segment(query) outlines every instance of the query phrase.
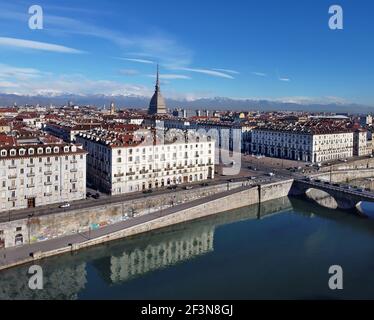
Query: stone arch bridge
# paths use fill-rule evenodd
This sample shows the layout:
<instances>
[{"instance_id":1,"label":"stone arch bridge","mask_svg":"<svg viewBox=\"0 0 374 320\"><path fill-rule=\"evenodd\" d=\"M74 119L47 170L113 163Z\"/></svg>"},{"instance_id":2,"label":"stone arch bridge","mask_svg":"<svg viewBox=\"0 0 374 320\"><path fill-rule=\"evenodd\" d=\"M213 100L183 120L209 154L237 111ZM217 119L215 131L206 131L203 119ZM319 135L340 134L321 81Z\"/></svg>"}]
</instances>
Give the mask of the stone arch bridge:
<instances>
[{"instance_id":1,"label":"stone arch bridge","mask_svg":"<svg viewBox=\"0 0 374 320\"><path fill-rule=\"evenodd\" d=\"M323 191L323 195L314 195L308 198L311 198L322 205L332 201L327 198L332 198L336 203L336 209L348 210L357 209L359 204L364 201L370 202L374 202L374 193L369 191L363 191L345 186L340 185L336 184L332 184L326 181L319 181L313 180L306 178L308 179L295 179L291 191L291 195L306 195L311 194L313 190Z\"/></svg>"}]
</instances>

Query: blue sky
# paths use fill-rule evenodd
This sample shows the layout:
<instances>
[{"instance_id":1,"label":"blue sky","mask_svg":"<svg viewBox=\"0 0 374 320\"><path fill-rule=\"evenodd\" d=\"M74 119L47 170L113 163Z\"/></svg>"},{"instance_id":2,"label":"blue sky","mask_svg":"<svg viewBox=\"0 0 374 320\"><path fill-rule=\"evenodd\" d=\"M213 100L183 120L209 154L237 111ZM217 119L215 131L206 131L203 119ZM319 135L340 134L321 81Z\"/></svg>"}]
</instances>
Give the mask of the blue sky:
<instances>
[{"instance_id":1,"label":"blue sky","mask_svg":"<svg viewBox=\"0 0 374 320\"><path fill-rule=\"evenodd\" d=\"M53 92L150 95L153 91L156 62L160 63L162 78L162 90L166 97L192 99L202 97L223 96L237 98L260 98L286 101L315 102L346 101L374 105L374 18L374 2L369 0L343 0L337 1L315 0L205 0L173 1L169 0L105 1L98 0L52 1L0 1L0 92L30 94ZM344 11L344 30L331 31L328 27L328 9L331 4L340 4ZM44 13L44 30L31 30L28 26L28 8L34 4L42 6Z\"/></svg>"}]
</instances>

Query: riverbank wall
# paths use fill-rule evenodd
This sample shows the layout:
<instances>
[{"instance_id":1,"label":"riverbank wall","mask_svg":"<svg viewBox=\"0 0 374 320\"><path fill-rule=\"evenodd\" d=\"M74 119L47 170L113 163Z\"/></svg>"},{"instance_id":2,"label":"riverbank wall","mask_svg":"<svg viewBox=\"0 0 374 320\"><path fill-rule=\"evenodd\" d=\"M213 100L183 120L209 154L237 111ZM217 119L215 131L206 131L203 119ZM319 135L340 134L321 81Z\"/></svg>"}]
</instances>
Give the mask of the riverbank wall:
<instances>
[{"instance_id":1,"label":"riverbank wall","mask_svg":"<svg viewBox=\"0 0 374 320\"><path fill-rule=\"evenodd\" d=\"M7 265L0 265L0 270L21 264L30 262L51 256L74 251L122 238L132 236L173 225L193 220L242 207L277 199L287 196L291 189L293 181L292 179L267 184L259 186L242 186L237 187L237 192L233 191L228 195L220 197L216 197L212 200L208 199L199 204L181 210L177 210L173 213L167 216L155 217L154 219L99 237L90 239L77 243L73 243L69 246L65 246L47 251L35 251L33 255L13 262ZM66 223L73 224L75 218L72 221L66 221ZM85 218L79 216L79 221ZM224 194L227 190L220 192ZM178 209L177 205L174 209Z\"/></svg>"}]
</instances>

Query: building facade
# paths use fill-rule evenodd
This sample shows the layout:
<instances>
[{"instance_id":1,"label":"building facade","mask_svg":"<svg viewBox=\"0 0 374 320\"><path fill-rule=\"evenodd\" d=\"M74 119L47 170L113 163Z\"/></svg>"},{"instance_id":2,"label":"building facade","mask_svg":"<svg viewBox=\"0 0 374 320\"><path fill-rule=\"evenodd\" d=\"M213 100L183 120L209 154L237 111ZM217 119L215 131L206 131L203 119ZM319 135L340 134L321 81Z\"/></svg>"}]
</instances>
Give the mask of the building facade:
<instances>
[{"instance_id":1,"label":"building facade","mask_svg":"<svg viewBox=\"0 0 374 320\"><path fill-rule=\"evenodd\" d=\"M27 142L23 141L13 145L0 146L0 212L4 211L36 207L46 205L57 203L68 202L85 198L86 194L86 152L79 146L68 144L59 143L54 144L37 142Z\"/></svg>"},{"instance_id":2,"label":"building facade","mask_svg":"<svg viewBox=\"0 0 374 320\"><path fill-rule=\"evenodd\" d=\"M147 141L142 134L140 138L132 134L115 132L103 130L93 130L87 133L82 133L76 139L88 153L87 160L87 175L90 182L104 191L112 195L141 191L185 183L214 179L214 157L215 141L209 137L203 137L190 133L177 141L172 138L165 138L163 142L154 143L154 137Z\"/></svg>"},{"instance_id":3,"label":"building facade","mask_svg":"<svg viewBox=\"0 0 374 320\"><path fill-rule=\"evenodd\" d=\"M291 124L286 126L274 125L263 127L259 127L252 130L251 152L268 156L314 163L340 159L346 159L354 156L354 133L352 129L339 127L324 127L323 123L314 123L304 126ZM366 136L364 141L360 140L362 145L367 145Z\"/></svg>"}]
</instances>

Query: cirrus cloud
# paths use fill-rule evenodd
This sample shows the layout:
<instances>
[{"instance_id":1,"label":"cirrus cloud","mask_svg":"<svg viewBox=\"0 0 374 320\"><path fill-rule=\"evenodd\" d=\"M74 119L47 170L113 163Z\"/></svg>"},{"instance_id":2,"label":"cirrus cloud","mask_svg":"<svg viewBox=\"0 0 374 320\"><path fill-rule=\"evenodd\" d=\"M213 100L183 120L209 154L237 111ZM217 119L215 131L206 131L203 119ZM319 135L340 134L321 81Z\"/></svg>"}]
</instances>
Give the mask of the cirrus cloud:
<instances>
[{"instance_id":1,"label":"cirrus cloud","mask_svg":"<svg viewBox=\"0 0 374 320\"><path fill-rule=\"evenodd\" d=\"M23 48L28 49L55 52L61 53L80 54L85 52L76 49L60 45L43 42L34 41L22 39L5 37L0 37L0 46L19 48Z\"/></svg>"}]
</instances>

